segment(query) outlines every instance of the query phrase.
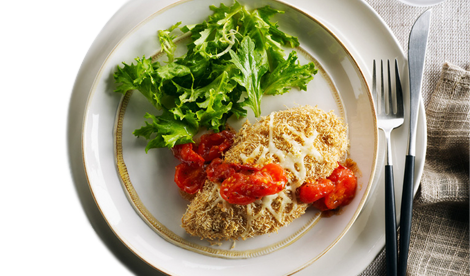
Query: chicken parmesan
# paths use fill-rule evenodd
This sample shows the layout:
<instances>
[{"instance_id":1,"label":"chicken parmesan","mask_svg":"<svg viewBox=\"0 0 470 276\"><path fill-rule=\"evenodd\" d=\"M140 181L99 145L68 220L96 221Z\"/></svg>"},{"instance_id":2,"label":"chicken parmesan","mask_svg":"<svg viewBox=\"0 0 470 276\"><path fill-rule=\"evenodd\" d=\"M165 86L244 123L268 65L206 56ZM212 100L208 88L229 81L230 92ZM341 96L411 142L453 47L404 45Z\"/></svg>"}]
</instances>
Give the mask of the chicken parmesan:
<instances>
[{"instance_id":1,"label":"chicken parmesan","mask_svg":"<svg viewBox=\"0 0 470 276\"><path fill-rule=\"evenodd\" d=\"M183 145L173 150L176 157L183 162L176 168L175 181L190 202L186 211L182 218L182 226L189 234L210 240L231 240L244 239L264 234L277 232L279 228L288 224L303 214L311 204L322 211L336 209L348 204L354 198L356 187L356 179L353 173L345 164L348 147L347 128L345 122L331 111L326 113L317 107L304 106L272 113L254 124L247 122L237 134L227 131L213 135L204 135L198 144Z\"/></svg>"}]
</instances>

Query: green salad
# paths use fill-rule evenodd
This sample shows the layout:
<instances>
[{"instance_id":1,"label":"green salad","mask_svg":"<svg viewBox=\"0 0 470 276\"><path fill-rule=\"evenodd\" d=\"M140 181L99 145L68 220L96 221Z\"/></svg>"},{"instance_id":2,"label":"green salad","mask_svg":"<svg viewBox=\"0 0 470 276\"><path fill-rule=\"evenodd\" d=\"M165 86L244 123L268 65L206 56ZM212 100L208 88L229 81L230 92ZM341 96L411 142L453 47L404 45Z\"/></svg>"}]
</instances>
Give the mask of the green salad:
<instances>
[{"instance_id":1,"label":"green salad","mask_svg":"<svg viewBox=\"0 0 470 276\"><path fill-rule=\"evenodd\" d=\"M308 82L312 79L317 70L312 62L304 65L300 65L295 51L285 54L283 47L299 47L298 39L280 30L278 24L269 20L273 15L285 13L267 6L250 11L236 1L232 6L220 5L220 7L210 6L213 13L207 20L199 24L182 26L180 21L168 29L157 31L162 50L168 58L167 63L152 62L152 58L136 58L134 63L118 66L114 76L117 86L115 91L124 94L130 90L139 90L159 111L159 115L147 113L145 126L135 130L134 135L144 137L149 140L146 149L166 147L171 148L177 144L193 143L193 137L201 128L219 132L225 128L227 119L233 115L239 118L246 116L248 106L257 118L261 113L260 103L263 95L278 95L286 93L293 87L305 90ZM176 45L174 41L177 37L176 33L190 34L190 41L187 45L187 53L179 57L175 57Z\"/></svg>"}]
</instances>

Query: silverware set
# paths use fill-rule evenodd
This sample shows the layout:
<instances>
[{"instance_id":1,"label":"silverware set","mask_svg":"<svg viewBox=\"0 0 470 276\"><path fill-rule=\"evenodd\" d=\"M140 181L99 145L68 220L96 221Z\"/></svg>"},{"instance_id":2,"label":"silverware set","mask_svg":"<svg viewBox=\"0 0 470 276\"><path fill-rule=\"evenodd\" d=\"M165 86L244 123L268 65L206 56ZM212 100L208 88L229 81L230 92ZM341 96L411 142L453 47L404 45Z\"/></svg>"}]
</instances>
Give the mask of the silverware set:
<instances>
[{"instance_id":1,"label":"silverware set","mask_svg":"<svg viewBox=\"0 0 470 276\"><path fill-rule=\"evenodd\" d=\"M400 242L398 251L397 236L397 228L395 204L394 181L392 155L391 135L392 130L403 125L404 121L404 107L403 92L400 79L397 60L395 60L395 68L394 72L395 86L392 85L390 62L387 61L387 81L384 81L384 68L383 61L380 61L380 90L377 86L379 82L375 59L373 65L372 92L376 108L378 128L384 132L386 143L385 188L385 222L386 244L386 261L387 275L396 275L405 276L406 272L410 239L414 184L414 174L416 131L419 104L426 48L431 15L430 8L418 18L412 28L409 39L408 64L410 91L409 122L409 135L408 152L405 158L405 165L400 217Z\"/></svg>"}]
</instances>

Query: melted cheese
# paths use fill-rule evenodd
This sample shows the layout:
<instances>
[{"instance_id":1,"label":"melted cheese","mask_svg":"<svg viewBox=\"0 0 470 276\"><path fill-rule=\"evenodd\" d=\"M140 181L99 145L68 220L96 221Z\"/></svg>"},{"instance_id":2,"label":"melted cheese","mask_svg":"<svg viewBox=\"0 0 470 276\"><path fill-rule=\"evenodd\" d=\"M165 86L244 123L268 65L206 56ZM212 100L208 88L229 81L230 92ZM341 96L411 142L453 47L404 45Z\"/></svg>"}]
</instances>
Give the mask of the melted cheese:
<instances>
[{"instance_id":1,"label":"melted cheese","mask_svg":"<svg viewBox=\"0 0 470 276\"><path fill-rule=\"evenodd\" d=\"M314 131L312 135L308 137L303 133L299 132L291 126L286 126L290 131L301 139L302 143L297 142L293 137L286 134L281 135L291 146L291 150L287 153L277 148L273 140L273 133L272 135L273 127L274 113L271 112L269 126L269 153L276 156L279 160L280 165L285 169L289 170L295 176L296 180L293 184L295 189L304 183L307 172L305 165L304 160L307 155L311 155L320 162L324 159L322 156L314 146L314 140L318 137L318 132Z\"/></svg>"},{"instance_id":2,"label":"melted cheese","mask_svg":"<svg viewBox=\"0 0 470 276\"><path fill-rule=\"evenodd\" d=\"M220 194L220 189L219 185L214 185L213 188L211 197L214 198L214 197L216 198L211 204L211 210L220 204L222 204L220 208L223 210L228 208L230 204L225 200L224 200Z\"/></svg>"},{"instance_id":3,"label":"melted cheese","mask_svg":"<svg viewBox=\"0 0 470 276\"><path fill-rule=\"evenodd\" d=\"M261 145L260 145L252 151L250 155L240 154L241 160L242 158L243 163L254 163L252 162L256 159L257 160L256 163L259 164L265 164L268 159L266 156L266 155L269 151L269 149ZM262 152L261 149L262 147ZM259 154L259 158L258 156Z\"/></svg>"}]
</instances>

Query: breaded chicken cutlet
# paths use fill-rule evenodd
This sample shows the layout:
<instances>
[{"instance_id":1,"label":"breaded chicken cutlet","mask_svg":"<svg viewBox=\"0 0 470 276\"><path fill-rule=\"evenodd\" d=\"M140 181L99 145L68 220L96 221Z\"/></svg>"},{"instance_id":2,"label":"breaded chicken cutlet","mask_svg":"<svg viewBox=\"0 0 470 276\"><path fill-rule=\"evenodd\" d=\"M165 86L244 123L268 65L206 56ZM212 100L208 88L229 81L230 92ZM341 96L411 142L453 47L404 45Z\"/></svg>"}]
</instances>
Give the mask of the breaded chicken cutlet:
<instances>
[{"instance_id":1,"label":"breaded chicken cutlet","mask_svg":"<svg viewBox=\"0 0 470 276\"><path fill-rule=\"evenodd\" d=\"M211 240L232 240L243 239L263 234L277 232L279 228L288 224L303 214L309 205L298 200L296 190L305 182L328 177L345 157L348 146L347 133L347 127L343 121L331 112L327 113L315 107L304 106L273 113L252 125L247 122L238 133L232 146L225 154L224 161L243 164L261 164L276 163L282 166L286 172L288 181L284 189L277 194L266 196L248 205L229 204L220 196L220 184L207 180L203 188L191 201L182 219L182 226L189 234Z\"/></svg>"}]
</instances>

